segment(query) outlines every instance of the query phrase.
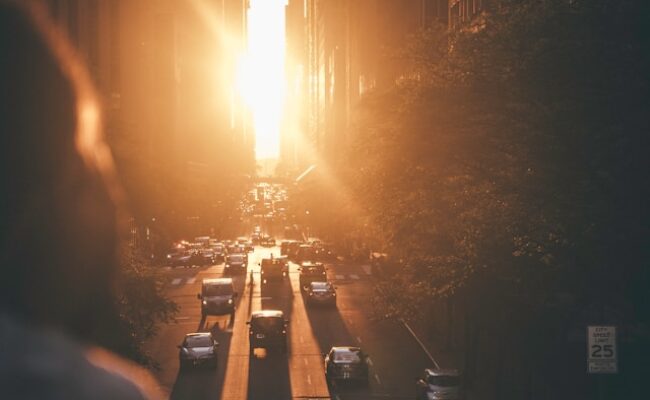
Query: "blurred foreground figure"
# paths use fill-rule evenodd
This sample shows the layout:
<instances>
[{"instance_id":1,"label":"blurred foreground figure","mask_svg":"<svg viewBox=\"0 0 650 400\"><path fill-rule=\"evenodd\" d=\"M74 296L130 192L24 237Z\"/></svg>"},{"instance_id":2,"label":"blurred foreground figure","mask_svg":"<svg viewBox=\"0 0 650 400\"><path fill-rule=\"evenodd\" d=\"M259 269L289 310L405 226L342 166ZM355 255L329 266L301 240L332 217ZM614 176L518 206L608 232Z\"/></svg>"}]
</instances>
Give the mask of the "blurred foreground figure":
<instances>
[{"instance_id":1,"label":"blurred foreground figure","mask_svg":"<svg viewBox=\"0 0 650 400\"><path fill-rule=\"evenodd\" d=\"M0 194L1 211L0 290L0 399L141 399L155 397L153 381L145 371L103 349L90 346L100 337L106 337L117 317L111 287L116 269L116 258L119 188L115 183L110 155L100 136L100 113L89 78L67 43L57 33L39 8L30 6L31 2L0 0Z\"/></svg>"}]
</instances>

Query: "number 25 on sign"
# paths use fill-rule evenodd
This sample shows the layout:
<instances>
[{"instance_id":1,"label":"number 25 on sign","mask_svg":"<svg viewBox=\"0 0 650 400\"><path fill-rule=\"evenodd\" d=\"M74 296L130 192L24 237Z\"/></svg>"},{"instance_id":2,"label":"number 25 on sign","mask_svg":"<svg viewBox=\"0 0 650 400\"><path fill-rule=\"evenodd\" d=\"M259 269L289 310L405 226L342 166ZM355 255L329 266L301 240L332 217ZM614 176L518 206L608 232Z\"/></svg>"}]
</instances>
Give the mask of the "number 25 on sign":
<instances>
[{"instance_id":1,"label":"number 25 on sign","mask_svg":"<svg viewBox=\"0 0 650 400\"><path fill-rule=\"evenodd\" d=\"M616 338L616 326L587 326L587 335L588 351L587 355L588 367L588 373L618 373Z\"/></svg>"}]
</instances>

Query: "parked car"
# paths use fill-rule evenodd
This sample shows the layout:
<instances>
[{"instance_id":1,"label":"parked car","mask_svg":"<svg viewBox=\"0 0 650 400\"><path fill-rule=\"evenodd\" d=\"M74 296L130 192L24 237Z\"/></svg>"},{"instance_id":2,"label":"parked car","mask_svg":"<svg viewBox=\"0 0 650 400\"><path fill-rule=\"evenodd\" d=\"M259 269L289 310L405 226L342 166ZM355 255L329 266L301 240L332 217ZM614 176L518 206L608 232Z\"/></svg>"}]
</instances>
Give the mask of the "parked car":
<instances>
[{"instance_id":1,"label":"parked car","mask_svg":"<svg viewBox=\"0 0 650 400\"><path fill-rule=\"evenodd\" d=\"M462 377L458 370L450 369L425 369L416 382L416 400L459 400L464 399L464 395L462 385Z\"/></svg>"},{"instance_id":2,"label":"parked car","mask_svg":"<svg viewBox=\"0 0 650 400\"><path fill-rule=\"evenodd\" d=\"M219 344L213 337L210 332L201 332L199 333L192 333L186 334L182 343L177 346L179 349L179 359L180 369L183 370L189 367L208 366L213 368L217 368L217 351Z\"/></svg>"},{"instance_id":3,"label":"parked car","mask_svg":"<svg viewBox=\"0 0 650 400\"><path fill-rule=\"evenodd\" d=\"M301 289L306 291L308 289L311 282L320 282L327 281L326 270L325 266L321 263L307 262L303 262L298 269L300 273L299 278L299 282Z\"/></svg>"},{"instance_id":4,"label":"parked car","mask_svg":"<svg viewBox=\"0 0 650 400\"><path fill-rule=\"evenodd\" d=\"M230 314L234 317L235 307L235 299L238 294L234 290L232 278L218 278L216 279L203 279L202 284L201 293L197 294L197 298L201 301L201 310L203 319L208 315L219 315Z\"/></svg>"},{"instance_id":5,"label":"parked car","mask_svg":"<svg viewBox=\"0 0 650 400\"><path fill-rule=\"evenodd\" d=\"M308 305L328 305L336 307L336 293L335 288L330 282L320 281L313 281L308 286L306 299Z\"/></svg>"},{"instance_id":6,"label":"parked car","mask_svg":"<svg viewBox=\"0 0 650 400\"><path fill-rule=\"evenodd\" d=\"M367 356L359 347L344 346L340 347L332 347L325 357L325 368L326 378L328 382L333 383L336 381L355 381L367 385L368 383L369 370Z\"/></svg>"},{"instance_id":7,"label":"parked car","mask_svg":"<svg viewBox=\"0 0 650 400\"><path fill-rule=\"evenodd\" d=\"M224 274L245 274L247 270L247 257L245 254L238 253L234 254L228 254L225 259Z\"/></svg>"},{"instance_id":8,"label":"parked car","mask_svg":"<svg viewBox=\"0 0 650 400\"><path fill-rule=\"evenodd\" d=\"M285 320L283 312L279 310L264 310L252 312L250 321L246 321L249 326L249 343L251 356L256 348L261 348L270 349L275 348L280 349L284 354L287 350L287 330L289 321Z\"/></svg>"}]
</instances>

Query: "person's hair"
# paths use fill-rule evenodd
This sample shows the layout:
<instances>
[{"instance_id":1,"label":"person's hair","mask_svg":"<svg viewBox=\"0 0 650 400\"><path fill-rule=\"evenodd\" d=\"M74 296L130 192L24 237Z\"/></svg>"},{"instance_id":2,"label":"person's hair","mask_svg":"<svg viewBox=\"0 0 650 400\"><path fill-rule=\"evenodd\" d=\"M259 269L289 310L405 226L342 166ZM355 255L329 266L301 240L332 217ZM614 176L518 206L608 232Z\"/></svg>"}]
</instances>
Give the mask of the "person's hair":
<instances>
[{"instance_id":1,"label":"person's hair","mask_svg":"<svg viewBox=\"0 0 650 400\"><path fill-rule=\"evenodd\" d=\"M60 327L80 336L90 336L100 320L113 312L112 284L116 267L117 225L119 188L116 184L110 154L100 134L100 108L88 74L70 46L49 20L45 11L34 3L0 0L0 175L0 219L0 312L28 322Z\"/></svg>"}]
</instances>

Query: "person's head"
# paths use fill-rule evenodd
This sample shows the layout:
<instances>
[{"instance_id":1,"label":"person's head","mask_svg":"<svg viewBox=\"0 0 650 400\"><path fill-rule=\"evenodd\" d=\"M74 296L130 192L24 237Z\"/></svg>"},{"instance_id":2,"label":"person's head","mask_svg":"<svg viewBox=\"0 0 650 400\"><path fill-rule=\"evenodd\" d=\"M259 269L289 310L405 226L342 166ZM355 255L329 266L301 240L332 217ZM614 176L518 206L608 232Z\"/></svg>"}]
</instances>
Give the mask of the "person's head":
<instances>
[{"instance_id":1,"label":"person's head","mask_svg":"<svg viewBox=\"0 0 650 400\"><path fill-rule=\"evenodd\" d=\"M100 110L87 74L69 46L48 21L43 10L12 1L0 0L0 205L1 220L0 241L0 312L34 323L60 327L79 335L89 335L98 319L108 314L112 307L111 285L116 266L117 216L117 194L110 156L100 134Z\"/></svg>"}]
</instances>

